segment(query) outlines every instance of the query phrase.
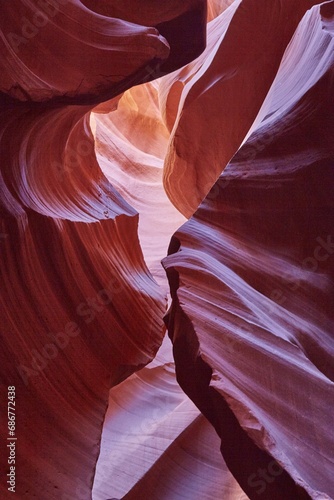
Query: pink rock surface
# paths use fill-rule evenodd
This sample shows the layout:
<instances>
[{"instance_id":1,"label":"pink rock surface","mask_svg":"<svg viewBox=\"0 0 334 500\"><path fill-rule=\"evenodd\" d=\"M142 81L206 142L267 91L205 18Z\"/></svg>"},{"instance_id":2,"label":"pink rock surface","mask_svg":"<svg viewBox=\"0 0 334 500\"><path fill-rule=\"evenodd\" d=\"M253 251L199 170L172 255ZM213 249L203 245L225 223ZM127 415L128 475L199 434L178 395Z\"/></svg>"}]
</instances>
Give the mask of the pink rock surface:
<instances>
[{"instance_id":1,"label":"pink rock surface","mask_svg":"<svg viewBox=\"0 0 334 500\"><path fill-rule=\"evenodd\" d=\"M161 265L161 256L167 253L170 237L179 226L183 224L186 220L171 203L162 186L163 162L170 135L162 119L159 103L159 89L161 80L139 86L127 91L118 102L117 109L105 114L94 114L96 139L95 146L98 162L106 176L111 183L128 203L139 212L139 222L138 233L146 262L154 277L167 294L168 290L165 273Z\"/></svg>"},{"instance_id":2,"label":"pink rock surface","mask_svg":"<svg viewBox=\"0 0 334 500\"><path fill-rule=\"evenodd\" d=\"M191 216L210 189L228 162L240 146L257 115L265 97L274 79L284 52L298 24L305 13L311 6L321 2L308 0L295 2L278 0L269 2L265 0L237 0L208 26L208 47L196 63L183 87L179 91L180 104L173 128L171 140L165 161L164 184L167 194L178 209L187 217ZM186 191L191 192L191 196L183 196Z\"/></svg>"},{"instance_id":3,"label":"pink rock surface","mask_svg":"<svg viewBox=\"0 0 334 500\"><path fill-rule=\"evenodd\" d=\"M103 419L108 399L108 389L151 360L162 340L163 330L161 318L165 309L166 300L146 268L137 235L138 216L111 186L98 167L94 154L93 141L86 119L77 120L76 116L85 113L84 109L51 110L42 114L20 109L15 113L11 107L10 113L3 113L3 124L7 117L7 127L3 127L2 159L10 150L12 155L5 165L2 178L3 200L1 232L2 320L2 398L7 385L16 386L17 395L18 475L18 493L32 498L34 493L43 492L46 498L59 498L59 491L68 496L83 488L85 498L89 498ZM51 150L49 142L53 137L55 148Z\"/></svg>"},{"instance_id":4,"label":"pink rock surface","mask_svg":"<svg viewBox=\"0 0 334 500\"><path fill-rule=\"evenodd\" d=\"M164 330L162 317L166 309L166 297L146 267L138 238L138 214L110 184L97 163L88 115L94 104L117 96L135 83L152 79L157 68L165 60L173 71L183 63L173 47L173 35L177 40L187 19L178 19L180 12L171 10L168 21L174 28L161 35L155 27L132 23L95 12L78 1L58 2L55 8L41 14L40 2L12 1L2 10L1 67L0 75L1 101L1 282L1 401L7 398L7 386L16 386L17 413L16 494L21 498L90 498L102 427L111 387L151 361L162 341ZM195 1L180 10L186 15L194 6L193 19L203 28L197 32L199 43L188 51L188 57L195 57L204 46L206 13L203 2ZM1 480L1 498L11 497L7 484ZM6 413L1 411L1 429L7 432ZM7 456L1 453L1 470L8 470Z\"/></svg>"},{"instance_id":5,"label":"pink rock surface","mask_svg":"<svg viewBox=\"0 0 334 500\"><path fill-rule=\"evenodd\" d=\"M333 189L333 33L334 3L311 0L190 0L146 1L119 0L12 0L1 7L0 76L0 129L1 367L1 402L7 401L7 386L16 386L17 498L106 500L112 498L163 500L194 499L223 500L334 498L333 361L334 194ZM174 231L165 265L173 301L165 321L173 344L174 362L163 322L168 300L168 286L161 262ZM8 426L5 406L0 415L1 431L6 441ZM0 486L0 498L11 498L4 480ZM0 452L1 470L8 470L7 454Z\"/></svg>"},{"instance_id":6,"label":"pink rock surface","mask_svg":"<svg viewBox=\"0 0 334 500\"><path fill-rule=\"evenodd\" d=\"M247 500L248 497L244 494L226 466L219 451L219 439L213 428L176 383L174 365L172 361L170 340L166 338L154 361L142 370L111 390L109 404L102 435L101 450L97 465L93 491L93 499L120 498L132 499L145 498L155 499L186 498L198 498L209 499L222 497L227 500Z\"/></svg>"},{"instance_id":7,"label":"pink rock surface","mask_svg":"<svg viewBox=\"0 0 334 500\"><path fill-rule=\"evenodd\" d=\"M40 9L38 1L12 1L2 13L3 38L1 48L1 91L21 100L44 101L58 96L74 97L78 95L93 94L108 92L112 84L116 85L143 66L147 65L155 58L162 60L167 59L169 52L168 42L153 28L141 26L118 19L102 16L86 8L80 1L68 1L60 2L55 9L50 5L47 11ZM79 56L84 51L84 57Z\"/></svg>"},{"instance_id":8,"label":"pink rock surface","mask_svg":"<svg viewBox=\"0 0 334 500\"><path fill-rule=\"evenodd\" d=\"M139 374L129 378L110 392L109 405L104 424L92 495L94 500L104 500L108 498L145 498L155 499L172 498L219 498L222 494L225 500L243 500L247 498L227 468L219 452L218 437L205 419L199 416L199 411L182 391L176 382L174 364L169 342L166 340L156 359ZM112 101L95 113L91 121L96 139L95 147L100 167L112 184L139 213L139 236L145 259L150 270L162 289L167 291L165 273L160 264L161 255L166 254L170 236L185 220L168 199L163 189L162 180L163 161L170 134L163 121L160 88L165 83L163 79L126 91L116 105Z\"/></svg>"},{"instance_id":9,"label":"pink rock surface","mask_svg":"<svg viewBox=\"0 0 334 500\"><path fill-rule=\"evenodd\" d=\"M178 381L212 423L221 437L221 450L229 468L250 498L306 498L329 499L334 497L333 466L334 439L333 426L333 353L333 294L334 260L333 227L334 220L333 147L334 114L333 101L333 1L323 6L314 8L305 15L284 57L276 78L264 104L265 116L230 163L193 217L175 234L170 247L170 256L164 260L171 286L173 303L167 322L174 349Z\"/></svg>"}]
</instances>

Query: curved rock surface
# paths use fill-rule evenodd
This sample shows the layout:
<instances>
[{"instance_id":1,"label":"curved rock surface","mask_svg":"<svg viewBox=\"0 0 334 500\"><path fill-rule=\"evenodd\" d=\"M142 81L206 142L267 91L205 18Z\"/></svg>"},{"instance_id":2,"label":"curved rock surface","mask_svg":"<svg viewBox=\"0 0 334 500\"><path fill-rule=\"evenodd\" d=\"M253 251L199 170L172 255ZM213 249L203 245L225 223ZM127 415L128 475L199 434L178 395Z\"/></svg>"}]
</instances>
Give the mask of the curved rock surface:
<instances>
[{"instance_id":1,"label":"curved rock surface","mask_svg":"<svg viewBox=\"0 0 334 500\"><path fill-rule=\"evenodd\" d=\"M334 497L333 465L334 448L333 415L334 396L333 385L334 363L333 321L334 235L333 133L334 129L333 84L333 35L334 1L306 12L289 46L263 107L265 116L227 167L195 214L173 237L168 257L164 260L172 290L173 304L166 321L173 342L178 382L213 424L221 438L221 450L229 468L250 498L303 498L330 499Z\"/></svg>"},{"instance_id":2,"label":"curved rock surface","mask_svg":"<svg viewBox=\"0 0 334 500\"><path fill-rule=\"evenodd\" d=\"M153 500L192 498L218 499L222 497L227 500L247 500L248 497L244 494L224 463L219 450L219 438L212 427L178 386L175 377L174 363L172 361L170 340L166 338L154 361L149 365L110 391L110 399L102 436L101 451L97 465L93 494L93 500L104 500L108 498L121 498L128 499L149 498Z\"/></svg>"},{"instance_id":3,"label":"curved rock surface","mask_svg":"<svg viewBox=\"0 0 334 500\"><path fill-rule=\"evenodd\" d=\"M20 494L32 498L33 492L44 492L46 498L59 498L59 491L68 496L79 487L77 481L85 481L86 499L89 495L109 388L151 360L160 344L163 333L161 317L165 309L165 298L145 266L137 235L138 215L109 184L99 168L94 155L93 139L86 118L77 119L86 111L80 107L37 112L25 105L2 113L2 132L1 157L6 159L1 179L3 199L1 232L2 320L2 365L4 386L16 386L17 395L18 471L24 462L24 476L17 479ZM48 146L51 139L54 145L53 150Z\"/></svg>"},{"instance_id":4,"label":"curved rock surface","mask_svg":"<svg viewBox=\"0 0 334 500\"><path fill-rule=\"evenodd\" d=\"M333 471L333 276L334 272L333 141L333 1L294 0L189 0L145 1L122 0L12 0L2 7L0 51L0 177L1 319L1 401L7 401L7 387L16 386L16 477L18 498L74 499L141 498L176 500L180 498L224 500L334 498ZM165 320L173 343L177 379L191 401L176 384L173 358L166 340L152 363L164 336L163 316L167 305L167 287L159 261L165 254L171 234L183 223L170 242L169 256L164 260L172 295L172 306ZM5 441L8 431L7 412L0 412L1 427ZM7 483L1 481L0 498L11 498ZM7 456L1 452L1 470L8 470Z\"/></svg>"},{"instance_id":5,"label":"curved rock surface","mask_svg":"<svg viewBox=\"0 0 334 500\"><path fill-rule=\"evenodd\" d=\"M94 104L114 98L134 84L152 79L164 61L169 70L175 70L185 61L175 51L183 37L188 12L198 26L198 43L188 49L187 58L193 58L204 48L206 11L204 1L190 1L181 9L172 8L175 2L166 2L170 7L163 37L154 26L142 24L145 10L137 23L104 15L76 0L51 2L13 0L2 9L1 24L0 118L1 184L1 316L2 320L1 381L1 399L7 400L7 387L16 386L16 430L18 438L16 451L17 493L20 498L90 498L102 427L110 388L152 360L163 338L164 328L162 317L166 309L166 297L147 269L138 238L138 214L110 184L97 163L88 116ZM8 485L1 481L1 498L9 498ZM6 415L1 411L1 427L7 435ZM7 457L1 454L2 471L8 468Z\"/></svg>"},{"instance_id":6,"label":"curved rock surface","mask_svg":"<svg viewBox=\"0 0 334 500\"><path fill-rule=\"evenodd\" d=\"M302 17L311 6L321 2L306 0L296 2L276 0L269 2L265 0L237 0L208 25L208 47L181 81L183 85L178 84L180 104L171 135L171 140L165 161L164 176L164 185L167 193L174 205L187 217L192 215L228 162L239 148L256 117L276 74L284 52ZM191 192L193 196L185 196L184 192Z\"/></svg>"},{"instance_id":7,"label":"curved rock surface","mask_svg":"<svg viewBox=\"0 0 334 500\"><path fill-rule=\"evenodd\" d=\"M3 34L2 43L1 91L20 100L44 101L58 96L75 97L79 94L86 95L97 94L110 91L110 85L123 82L124 78L155 59L163 60L168 57L169 49L167 41L153 28L136 25L117 19L99 15L88 9L80 2L74 1L60 2L55 8L50 4L42 10L38 2L14 1L4 11L2 17ZM83 50L85 57L79 57Z\"/></svg>"},{"instance_id":8,"label":"curved rock surface","mask_svg":"<svg viewBox=\"0 0 334 500\"><path fill-rule=\"evenodd\" d=\"M103 500L110 498L140 498L147 497L151 499L174 498L220 498L222 494L225 499L242 500L247 498L226 467L219 452L218 437L176 383L174 365L169 345L165 342L156 359L148 367L110 391L109 406L102 433L101 450L97 464L93 490L93 500ZM97 107L92 120L96 140L95 147L100 167L112 184L139 213L139 236L148 267L162 288L166 289L165 274L160 264L160 258L167 250L170 236L185 220L167 198L162 185L162 167L170 133L163 122L160 97L160 89L165 79L136 87L125 92L121 98Z\"/></svg>"},{"instance_id":9,"label":"curved rock surface","mask_svg":"<svg viewBox=\"0 0 334 500\"><path fill-rule=\"evenodd\" d=\"M146 262L151 272L162 288L167 292L166 276L160 262L161 256L166 254L168 248L170 237L177 228L187 220L178 212L167 197L162 184L163 162L169 139L169 133L162 119L159 103L159 94L160 80L135 87L125 92L117 104L116 109L106 113L94 113L95 133L96 138L95 147L99 164L102 170L111 183L128 203L136 209L140 215L138 233Z\"/></svg>"},{"instance_id":10,"label":"curved rock surface","mask_svg":"<svg viewBox=\"0 0 334 500\"><path fill-rule=\"evenodd\" d=\"M107 8L104 2L96 2L73 0L56 0L52 2L40 0L13 0L3 9L1 21L0 68L0 91L6 95L21 100L67 102L101 102L144 80L149 81L155 71L170 72L185 64L201 53L205 46L205 31L206 2L202 0L190 0L179 5L173 0L165 2L165 11L160 14L155 1L143 1L137 15L129 15L137 4L132 0L125 3L128 14L124 17L125 4L119 9L109 2ZM189 26L195 27L197 34L193 43L189 45Z\"/></svg>"}]
</instances>

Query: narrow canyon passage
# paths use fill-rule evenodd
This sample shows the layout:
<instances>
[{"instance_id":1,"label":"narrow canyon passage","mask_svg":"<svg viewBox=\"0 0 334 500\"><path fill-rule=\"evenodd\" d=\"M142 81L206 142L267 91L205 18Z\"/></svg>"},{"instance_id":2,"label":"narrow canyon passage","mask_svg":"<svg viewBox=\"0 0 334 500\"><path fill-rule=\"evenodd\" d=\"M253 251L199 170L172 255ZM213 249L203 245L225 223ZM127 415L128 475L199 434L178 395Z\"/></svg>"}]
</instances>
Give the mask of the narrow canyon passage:
<instances>
[{"instance_id":1,"label":"narrow canyon passage","mask_svg":"<svg viewBox=\"0 0 334 500\"><path fill-rule=\"evenodd\" d=\"M13 0L0 6L0 151L1 399L0 426L6 451L1 452L0 498L62 500L141 500L259 500L334 499L334 340L334 140L334 1L302 0L143 0L140 6L133 0Z\"/></svg>"},{"instance_id":2,"label":"narrow canyon passage","mask_svg":"<svg viewBox=\"0 0 334 500\"><path fill-rule=\"evenodd\" d=\"M111 498L140 498L145 496L151 498L218 498L223 494L225 498L243 500L247 498L228 470L219 451L219 439L214 430L177 384L171 341L166 337L155 358L150 364L110 391L109 405L104 424L100 454L97 464L93 490L93 500ZM98 108L90 120L95 139L95 149L98 161L104 174L126 201L139 212L138 233L146 264L168 300L167 308L170 303L169 287L166 274L160 262L166 254L172 234L187 220L172 204L166 195L163 185L163 163L170 135L159 108L159 90L166 84L163 78L126 91L117 103L113 101ZM197 481L189 481L188 475L181 474L184 467Z\"/></svg>"}]
</instances>

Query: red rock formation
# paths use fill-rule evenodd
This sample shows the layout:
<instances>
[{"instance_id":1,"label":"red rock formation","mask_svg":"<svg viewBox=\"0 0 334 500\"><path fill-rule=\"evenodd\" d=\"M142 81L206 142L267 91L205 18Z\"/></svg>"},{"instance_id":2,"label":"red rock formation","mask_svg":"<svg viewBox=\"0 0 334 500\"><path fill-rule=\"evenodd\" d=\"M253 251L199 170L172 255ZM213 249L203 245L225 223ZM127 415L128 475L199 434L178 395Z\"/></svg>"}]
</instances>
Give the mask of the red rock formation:
<instances>
[{"instance_id":1,"label":"red rock formation","mask_svg":"<svg viewBox=\"0 0 334 500\"><path fill-rule=\"evenodd\" d=\"M1 401L7 399L7 386L16 386L17 414L16 491L20 498L90 498L103 420L107 405L109 388L146 364L153 358L162 340L166 299L146 268L137 235L138 215L105 178L96 161L93 137L89 127L89 114L93 104L112 98L141 80L150 80L163 61L174 70L184 63L183 56L178 58L173 42L182 39L188 11L202 29L198 31L198 42L186 57L195 57L204 46L205 16L204 1L189 2L182 12L171 10L164 38L155 28L98 14L77 1L40 2L12 1L2 10L1 25L2 29L0 87L1 93L1 259L2 376ZM7 436L6 414L1 412L1 428ZM1 497L8 498L8 485L1 481Z\"/></svg>"},{"instance_id":2,"label":"red rock formation","mask_svg":"<svg viewBox=\"0 0 334 500\"><path fill-rule=\"evenodd\" d=\"M180 104L173 128L171 140L165 162L164 183L167 194L178 209L187 217L191 216L216 180L228 162L238 149L255 119L266 95L274 79L284 52L298 24L308 8L321 2L306 0L296 2L276 0L269 2L265 0L237 0L208 26L208 47L190 71L191 79L189 73L183 89L179 89ZM192 193L192 197L183 195L188 191Z\"/></svg>"},{"instance_id":3,"label":"red rock formation","mask_svg":"<svg viewBox=\"0 0 334 500\"><path fill-rule=\"evenodd\" d=\"M159 89L160 83L155 82L129 89L118 102L117 109L105 114L94 114L97 158L102 170L111 183L130 205L134 207L140 215L138 232L147 265L158 283L167 290L166 276L160 262L161 256L166 254L168 248L170 237L177 228L186 220L175 208L165 194L162 183L163 161L166 151L169 137L169 133L162 120L159 104Z\"/></svg>"},{"instance_id":4,"label":"red rock formation","mask_svg":"<svg viewBox=\"0 0 334 500\"><path fill-rule=\"evenodd\" d=\"M88 499L97 454L100 431L107 402L109 386L116 383L152 359L162 339L161 316L164 310L164 298L146 269L137 237L138 217L132 208L115 192L101 172L95 159L92 139L86 119L77 120L86 109L31 110L25 104L3 114L1 157L6 159L2 180L4 203L2 210L2 310L3 346L2 366L5 385L15 385L17 393L18 479L19 494L41 492L48 498L58 498L60 488L66 496L79 487L77 481L84 481Z\"/></svg>"},{"instance_id":5,"label":"red rock formation","mask_svg":"<svg viewBox=\"0 0 334 500\"><path fill-rule=\"evenodd\" d=\"M333 173L333 32L334 2L278 0L209 0L171 0L129 1L57 0L10 0L2 10L0 55L1 253L1 401L7 401L7 387L16 385L16 445L17 495L22 498L105 500L110 496L138 499L199 498L233 500L251 498L327 500L334 497L332 412L333 404ZM175 383L172 357L165 345L151 365L164 333L162 318L166 309L166 288L158 261L164 256L170 235L210 192L192 218L175 233L165 263L174 302L166 319L173 344L178 382L214 427L210 426ZM9 431L6 412L0 412L4 441ZM9 498L8 485L1 481L1 498ZM2 470L8 470L7 456L1 452ZM208 19L208 47L202 54Z\"/></svg>"},{"instance_id":6,"label":"red rock formation","mask_svg":"<svg viewBox=\"0 0 334 500\"><path fill-rule=\"evenodd\" d=\"M97 465L93 494L93 499L120 498L132 499L145 498L171 498L176 495L186 498L219 498L241 500L247 499L225 465L219 452L219 439L214 430L177 384L170 352L171 348L169 339L166 339L155 360L142 370L111 390L109 405L102 436L101 451Z\"/></svg>"},{"instance_id":7,"label":"red rock formation","mask_svg":"<svg viewBox=\"0 0 334 500\"><path fill-rule=\"evenodd\" d=\"M286 53L264 107L267 114L228 166L194 216L175 234L170 247L170 256L164 261L173 294L173 304L167 320L169 332L173 341L178 381L215 427L222 440L221 450L229 468L250 498L306 498L329 499L334 497L333 468L334 437L333 432L333 291L334 264L333 225L334 221L333 156L334 109L333 104L333 29L334 1L314 8L305 15Z\"/></svg>"},{"instance_id":8,"label":"red rock formation","mask_svg":"<svg viewBox=\"0 0 334 500\"><path fill-rule=\"evenodd\" d=\"M153 363L112 390L102 436L101 451L97 465L92 497L96 500L110 498L169 498L177 490L179 495L194 499L198 495L205 498L247 499L226 467L219 452L218 437L203 418L198 416L198 411L181 390L175 380L173 358L166 344ZM99 108L93 119L96 141L97 157L103 171L112 184L139 213L139 236L147 264L160 286L166 288L159 259L167 250L170 235L185 220L172 205L164 192L162 184L162 168L169 137L169 133L162 120L159 98L164 79L147 84L126 91L116 105L112 102ZM191 475L185 474L183 470L191 470Z\"/></svg>"}]
</instances>

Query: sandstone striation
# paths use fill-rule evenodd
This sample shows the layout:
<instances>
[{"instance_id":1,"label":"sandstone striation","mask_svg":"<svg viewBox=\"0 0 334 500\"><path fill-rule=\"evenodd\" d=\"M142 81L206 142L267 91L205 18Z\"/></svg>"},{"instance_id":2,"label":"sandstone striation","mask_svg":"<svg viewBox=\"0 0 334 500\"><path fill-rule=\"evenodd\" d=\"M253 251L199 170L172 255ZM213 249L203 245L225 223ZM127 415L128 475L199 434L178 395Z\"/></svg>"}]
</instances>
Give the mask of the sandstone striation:
<instances>
[{"instance_id":1,"label":"sandstone striation","mask_svg":"<svg viewBox=\"0 0 334 500\"><path fill-rule=\"evenodd\" d=\"M334 437L332 428L333 398L333 302L334 250L332 229L334 220L333 157L333 2L307 11L286 52L272 87L264 104L265 115L227 167L192 218L174 234L168 256L164 261L172 291L173 303L166 321L173 344L177 376L180 385L213 424L221 438L221 450L229 468L250 498L306 498L329 499L334 497L333 468Z\"/></svg>"},{"instance_id":2,"label":"sandstone striation","mask_svg":"<svg viewBox=\"0 0 334 500\"><path fill-rule=\"evenodd\" d=\"M162 341L164 330L162 318L166 308L166 297L146 267L138 238L138 214L106 179L97 162L89 119L94 105L115 98L134 84L151 80L162 63L168 61L169 70L174 70L188 60L178 58L173 38L181 40L189 11L198 26L198 45L189 48L187 58L193 58L205 47L205 2L190 2L180 11L171 7L166 20L174 28L161 35L156 27L144 23L144 9L137 23L103 14L79 1L38 2L14 0L1 9L1 67L0 76L1 126L1 317L2 321L1 380L1 399L7 398L7 386L15 386L17 399L16 428L18 439L16 462L17 475L16 492L20 498L90 498L102 427L108 401L109 389L151 361ZM2 480L0 497L5 498L11 494ZM7 431L6 414L1 412L1 428ZM9 464L2 462L4 471ZM1 453L1 462L7 458Z\"/></svg>"},{"instance_id":3,"label":"sandstone striation","mask_svg":"<svg viewBox=\"0 0 334 500\"><path fill-rule=\"evenodd\" d=\"M1 403L8 401L8 387L16 386L15 442L9 452L15 457L15 492L20 499L108 499L193 500L301 499L330 500L334 497L333 366L334 196L333 168L334 102L334 1L279 0L143 0L140 5L132 0L11 0L1 5L0 94ZM0 414L1 433L5 442L9 431L6 404ZM5 480L0 483L0 498L12 498ZM6 454L0 453L1 470L10 470Z\"/></svg>"}]
</instances>

